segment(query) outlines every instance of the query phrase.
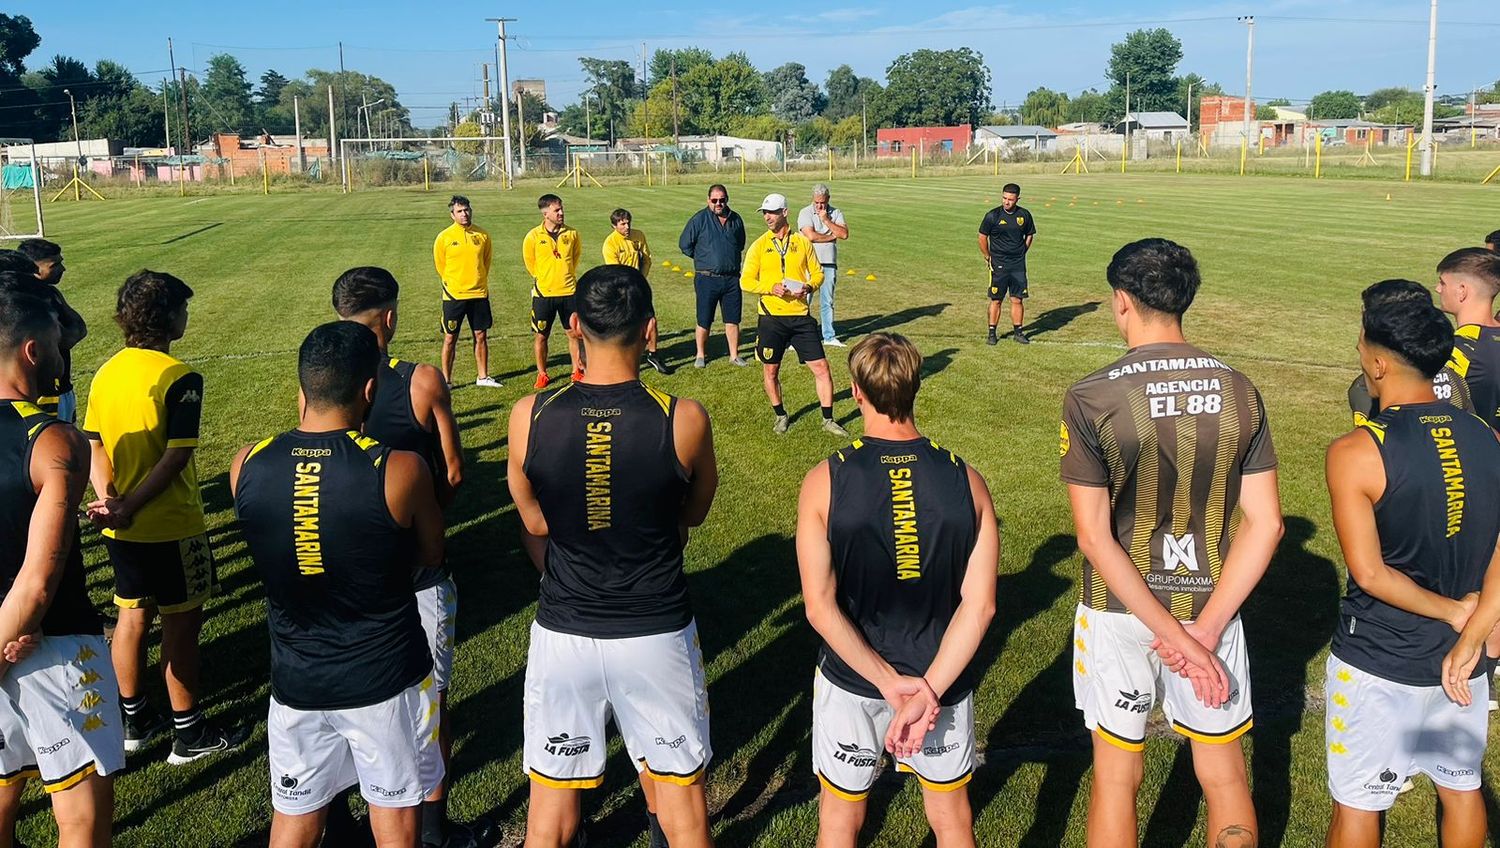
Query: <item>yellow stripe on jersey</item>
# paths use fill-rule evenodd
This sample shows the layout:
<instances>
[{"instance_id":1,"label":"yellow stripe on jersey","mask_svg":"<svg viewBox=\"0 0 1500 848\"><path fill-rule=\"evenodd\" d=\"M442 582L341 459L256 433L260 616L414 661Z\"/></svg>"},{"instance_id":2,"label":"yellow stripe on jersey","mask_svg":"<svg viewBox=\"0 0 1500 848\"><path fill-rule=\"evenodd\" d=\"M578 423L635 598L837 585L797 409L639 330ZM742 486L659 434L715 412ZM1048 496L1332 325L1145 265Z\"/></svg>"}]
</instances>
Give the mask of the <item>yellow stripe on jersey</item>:
<instances>
[{"instance_id":1,"label":"yellow stripe on jersey","mask_svg":"<svg viewBox=\"0 0 1500 848\"><path fill-rule=\"evenodd\" d=\"M1383 425L1378 424L1372 421L1367 421L1360 426L1372 433L1379 443L1383 445L1385 438L1386 427Z\"/></svg>"},{"instance_id":2,"label":"yellow stripe on jersey","mask_svg":"<svg viewBox=\"0 0 1500 848\"><path fill-rule=\"evenodd\" d=\"M544 408L572 388L577 384L569 383L550 397L539 406L534 409L533 416L533 422L538 419Z\"/></svg>"},{"instance_id":3,"label":"yellow stripe on jersey","mask_svg":"<svg viewBox=\"0 0 1500 848\"><path fill-rule=\"evenodd\" d=\"M255 444L246 456L245 460L246 462L273 442L275 437L268 437Z\"/></svg>"},{"instance_id":4,"label":"yellow stripe on jersey","mask_svg":"<svg viewBox=\"0 0 1500 848\"><path fill-rule=\"evenodd\" d=\"M1467 373L1471 365L1471 360L1462 350L1455 346L1452 351L1448 366L1454 370L1461 377L1467 378Z\"/></svg>"},{"instance_id":5,"label":"yellow stripe on jersey","mask_svg":"<svg viewBox=\"0 0 1500 848\"><path fill-rule=\"evenodd\" d=\"M1481 335L1481 326L1471 324L1458 327L1454 335L1473 340L1478 340Z\"/></svg>"},{"instance_id":6,"label":"yellow stripe on jersey","mask_svg":"<svg viewBox=\"0 0 1500 848\"><path fill-rule=\"evenodd\" d=\"M661 408L665 416L670 414L671 396L654 388L641 383L642 387L648 394Z\"/></svg>"}]
</instances>

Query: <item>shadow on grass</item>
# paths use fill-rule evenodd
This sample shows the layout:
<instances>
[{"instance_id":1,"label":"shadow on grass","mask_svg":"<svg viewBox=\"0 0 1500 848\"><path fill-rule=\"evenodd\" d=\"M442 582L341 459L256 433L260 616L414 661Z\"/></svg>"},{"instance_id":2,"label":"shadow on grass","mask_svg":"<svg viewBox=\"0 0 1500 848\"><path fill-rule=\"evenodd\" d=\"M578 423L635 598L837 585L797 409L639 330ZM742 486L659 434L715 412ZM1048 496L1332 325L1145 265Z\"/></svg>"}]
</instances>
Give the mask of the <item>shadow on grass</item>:
<instances>
[{"instance_id":1,"label":"shadow on grass","mask_svg":"<svg viewBox=\"0 0 1500 848\"><path fill-rule=\"evenodd\" d=\"M1089 301L1084 303L1053 308L1039 315L1028 325L1023 328L1023 332L1030 337L1060 330L1081 316L1097 311L1101 305L1101 301Z\"/></svg>"}]
</instances>

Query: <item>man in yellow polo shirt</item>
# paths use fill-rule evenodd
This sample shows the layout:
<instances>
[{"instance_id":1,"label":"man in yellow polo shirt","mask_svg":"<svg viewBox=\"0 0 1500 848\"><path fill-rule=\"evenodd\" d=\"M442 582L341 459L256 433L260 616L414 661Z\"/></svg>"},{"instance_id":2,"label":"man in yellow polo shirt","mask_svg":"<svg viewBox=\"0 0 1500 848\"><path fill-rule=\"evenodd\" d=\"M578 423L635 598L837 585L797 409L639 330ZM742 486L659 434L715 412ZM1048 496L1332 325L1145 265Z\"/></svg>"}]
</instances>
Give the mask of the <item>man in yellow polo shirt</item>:
<instances>
[{"instance_id":1,"label":"man in yellow polo shirt","mask_svg":"<svg viewBox=\"0 0 1500 848\"><path fill-rule=\"evenodd\" d=\"M542 215L542 223L528 232L523 241L523 258L527 271L535 281L532 290L531 322L534 333L534 351L538 375L534 384L537 389L545 388L550 382L547 372L548 340L554 320L559 321L566 333L573 315L577 268L581 255L581 240L577 231L565 225L563 202L559 196L548 193L539 198L538 207ZM582 371L578 340L569 333L568 346L574 382L582 378Z\"/></svg>"},{"instance_id":2,"label":"man in yellow polo shirt","mask_svg":"<svg viewBox=\"0 0 1500 848\"><path fill-rule=\"evenodd\" d=\"M120 609L111 647L123 709L125 751L138 751L165 727L165 720L147 707L145 693L146 637L157 611L162 619L161 661L176 734L167 761L175 766L240 746L248 736L248 727L225 731L205 720L199 705L199 641L204 605L217 583L195 464L204 387L202 376L169 354L171 343L184 335L192 289L171 274L144 270L128 278L118 291L116 317L127 346L104 364L92 379L83 431L92 443L91 481L98 499L89 504L88 517L101 528L115 577L115 602Z\"/></svg>"},{"instance_id":3,"label":"man in yellow polo shirt","mask_svg":"<svg viewBox=\"0 0 1500 848\"><path fill-rule=\"evenodd\" d=\"M640 271L644 277L649 275L652 259L646 236L642 231L633 227L633 220L630 211L619 207L611 213L612 230L603 243L602 249L604 264L627 265ZM645 354L645 362L659 373L667 376L674 370L658 357L658 327L654 314L652 320L648 325Z\"/></svg>"},{"instance_id":4,"label":"man in yellow polo shirt","mask_svg":"<svg viewBox=\"0 0 1500 848\"><path fill-rule=\"evenodd\" d=\"M492 256L492 245L488 232L472 224L472 208L467 197L454 194L448 205L453 223L437 235L433 249L436 269L442 283L443 330L442 373L449 386L454 386L452 377L457 340L463 321L467 319L472 332L478 378L474 385L493 388L501 387L500 382L489 376L487 333L493 322L488 293L488 280Z\"/></svg>"},{"instance_id":5,"label":"man in yellow polo shirt","mask_svg":"<svg viewBox=\"0 0 1500 848\"><path fill-rule=\"evenodd\" d=\"M746 251L741 278L741 289L759 296L756 355L763 365L763 383L775 415L773 432L784 435L789 425L789 417L783 405L779 373L786 347L791 346L813 374L825 432L847 438L848 432L833 419L833 385L817 322L809 315L808 298L823 283L823 272L809 239L789 227L786 199L781 193L767 195L760 208L768 229Z\"/></svg>"}]
</instances>

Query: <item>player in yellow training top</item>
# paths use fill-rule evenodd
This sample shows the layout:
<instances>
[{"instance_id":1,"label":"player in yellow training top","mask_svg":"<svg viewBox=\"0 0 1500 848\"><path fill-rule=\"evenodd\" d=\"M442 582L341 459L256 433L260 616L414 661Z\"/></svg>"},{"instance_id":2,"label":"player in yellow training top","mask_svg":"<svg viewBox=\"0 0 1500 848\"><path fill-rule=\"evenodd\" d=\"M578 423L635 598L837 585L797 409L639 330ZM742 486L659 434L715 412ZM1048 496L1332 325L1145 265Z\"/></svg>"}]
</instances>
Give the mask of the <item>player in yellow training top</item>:
<instances>
[{"instance_id":1,"label":"player in yellow training top","mask_svg":"<svg viewBox=\"0 0 1500 848\"><path fill-rule=\"evenodd\" d=\"M568 335L568 346L572 367L572 379L576 382L582 378L582 370L578 340L569 331L574 308L577 269L581 254L581 240L577 231L565 225L563 202L559 196L548 193L539 198L538 207L542 214L542 223L528 232L523 241L523 258L527 271L534 280L532 292L531 322L534 333L534 351L538 375L534 384L537 389L545 388L550 381L546 369L549 337L554 320L559 321Z\"/></svg>"},{"instance_id":2,"label":"player in yellow training top","mask_svg":"<svg viewBox=\"0 0 1500 848\"><path fill-rule=\"evenodd\" d=\"M115 579L115 603L120 609L111 647L124 716L124 748L135 752L166 727L165 719L147 707L146 697L146 636L158 610L162 621L161 660L176 734L167 762L178 765L240 746L248 736L248 727L225 732L204 719L199 701L199 641L204 605L217 583L195 463L204 388L203 376L170 354L171 343L184 335L192 289L171 274L144 270L129 277L118 291L116 317L127 346L106 362L94 376L88 396L83 431L92 443L91 481L97 497L88 507L88 517L101 528Z\"/></svg>"},{"instance_id":3,"label":"player in yellow training top","mask_svg":"<svg viewBox=\"0 0 1500 848\"><path fill-rule=\"evenodd\" d=\"M632 216L628 209L619 208L611 213L612 232L604 241L602 249L604 264L626 265L635 268L648 278L652 260L649 246L645 234L632 226ZM665 375L673 373L673 369L665 364L658 356L658 326L654 315L648 326L645 355L645 362L658 372Z\"/></svg>"},{"instance_id":4,"label":"player in yellow training top","mask_svg":"<svg viewBox=\"0 0 1500 848\"><path fill-rule=\"evenodd\" d=\"M489 375L487 333L493 322L488 293L488 281L492 257L492 242L486 231L472 224L472 208L467 197L455 194L448 203L453 224L439 233L434 243L434 263L442 284L442 373L451 388L454 384L452 379L458 334L466 318L472 331L477 372L476 386L498 388L501 384Z\"/></svg>"}]
</instances>

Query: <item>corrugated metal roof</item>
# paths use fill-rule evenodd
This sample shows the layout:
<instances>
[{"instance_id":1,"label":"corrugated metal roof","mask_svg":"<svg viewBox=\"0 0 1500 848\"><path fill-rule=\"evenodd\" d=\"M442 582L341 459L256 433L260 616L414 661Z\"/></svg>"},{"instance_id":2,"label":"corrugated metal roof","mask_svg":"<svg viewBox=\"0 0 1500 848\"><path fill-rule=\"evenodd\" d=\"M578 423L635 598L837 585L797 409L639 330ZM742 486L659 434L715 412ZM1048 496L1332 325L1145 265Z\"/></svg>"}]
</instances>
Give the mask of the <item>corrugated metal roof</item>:
<instances>
[{"instance_id":1,"label":"corrugated metal roof","mask_svg":"<svg viewBox=\"0 0 1500 848\"><path fill-rule=\"evenodd\" d=\"M1174 112L1164 111L1148 111L1144 112L1129 113L1126 118L1135 122L1143 127L1178 127L1188 124L1187 119Z\"/></svg>"},{"instance_id":2,"label":"corrugated metal roof","mask_svg":"<svg viewBox=\"0 0 1500 848\"><path fill-rule=\"evenodd\" d=\"M1038 125L1019 125L991 126L987 125L980 127L978 131L987 133L998 138L1034 138L1038 136L1049 137L1056 137L1056 132L1046 127Z\"/></svg>"}]
</instances>

